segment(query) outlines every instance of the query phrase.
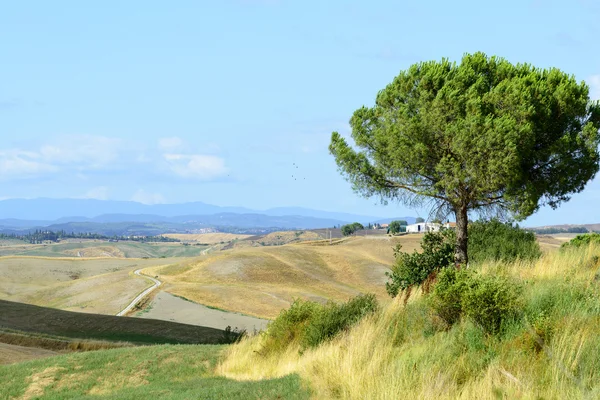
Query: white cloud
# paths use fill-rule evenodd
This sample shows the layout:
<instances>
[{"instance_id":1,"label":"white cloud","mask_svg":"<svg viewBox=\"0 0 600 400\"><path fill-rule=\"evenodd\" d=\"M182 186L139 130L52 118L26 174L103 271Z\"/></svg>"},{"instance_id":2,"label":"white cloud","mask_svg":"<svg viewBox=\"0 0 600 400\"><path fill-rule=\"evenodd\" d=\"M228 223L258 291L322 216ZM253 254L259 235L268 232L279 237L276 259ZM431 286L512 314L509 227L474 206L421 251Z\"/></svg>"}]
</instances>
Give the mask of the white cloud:
<instances>
[{"instance_id":1,"label":"white cloud","mask_svg":"<svg viewBox=\"0 0 600 400\"><path fill-rule=\"evenodd\" d=\"M159 148L148 148L144 142L135 143L115 138L87 135L72 135L49 138L35 147L0 149L0 180L6 181L30 178L45 178L53 176L92 182L101 173L121 173L138 177L145 174L144 180L159 175L162 170L182 178L209 181L227 173L224 160L215 154L219 149L213 145L204 145L201 151L188 147L182 139L175 137L161 139L158 144ZM103 196L102 192L95 192L94 196Z\"/></svg>"},{"instance_id":2,"label":"white cloud","mask_svg":"<svg viewBox=\"0 0 600 400\"><path fill-rule=\"evenodd\" d=\"M83 197L83 198L88 199L107 200L108 198L109 188L105 186L100 186L91 189L87 191Z\"/></svg>"},{"instance_id":3,"label":"white cloud","mask_svg":"<svg viewBox=\"0 0 600 400\"><path fill-rule=\"evenodd\" d=\"M142 189L140 189L135 192L131 198L131 200L136 202L150 205L155 204L165 204L165 198L161 194L157 193L153 193L147 192Z\"/></svg>"},{"instance_id":4,"label":"white cloud","mask_svg":"<svg viewBox=\"0 0 600 400\"><path fill-rule=\"evenodd\" d=\"M598 75L594 75L589 78L588 83L590 87L590 95L591 99L596 100L600 100L600 74Z\"/></svg>"},{"instance_id":5,"label":"white cloud","mask_svg":"<svg viewBox=\"0 0 600 400\"><path fill-rule=\"evenodd\" d=\"M210 180L224 175L227 171L224 160L219 157L211 155L203 155L197 154L193 155L168 153L163 155L168 167L172 172L181 177L203 180Z\"/></svg>"},{"instance_id":6,"label":"white cloud","mask_svg":"<svg viewBox=\"0 0 600 400\"><path fill-rule=\"evenodd\" d=\"M115 161L119 154L122 144L120 139L110 138L101 136L81 135L71 135L59 138L56 143L43 145L39 151L40 156L46 161L51 163L63 165L74 164L80 164L88 168L101 168Z\"/></svg>"},{"instance_id":7,"label":"white cloud","mask_svg":"<svg viewBox=\"0 0 600 400\"><path fill-rule=\"evenodd\" d=\"M38 153L14 149L4 151L0 149L0 178L8 179L13 178L28 178L49 173L54 173L58 171L57 167L44 161Z\"/></svg>"},{"instance_id":8,"label":"white cloud","mask_svg":"<svg viewBox=\"0 0 600 400\"><path fill-rule=\"evenodd\" d=\"M159 139L158 146L160 150L167 151L172 151L181 148L183 144L183 140L181 138L177 137L165 137L167 138L163 138Z\"/></svg>"},{"instance_id":9,"label":"white cloud","mask_svg":"<svg viewBox=\"0 0 600 400\"><path fill-rule=\"evenodd\" d=\"M108 168L113 168L121 150L121 140L99 136L82 135L61 136L52 143L42 144L39 148L31 150L25 150L17 148L0 150L0 178L9 179L20 179L53 174L65 170L73 170L78 172Z\"/></svg>"}]
</instances>

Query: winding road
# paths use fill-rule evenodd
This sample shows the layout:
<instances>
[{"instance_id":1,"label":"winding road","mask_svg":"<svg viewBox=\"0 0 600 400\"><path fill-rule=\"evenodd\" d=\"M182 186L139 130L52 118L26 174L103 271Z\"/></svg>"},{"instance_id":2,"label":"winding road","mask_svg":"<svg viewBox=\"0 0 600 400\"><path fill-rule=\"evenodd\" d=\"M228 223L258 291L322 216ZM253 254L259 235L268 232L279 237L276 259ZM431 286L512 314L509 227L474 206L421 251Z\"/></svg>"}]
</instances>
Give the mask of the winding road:
<instances>
[{"instance_id":1,"label":"winding road","mask_svg":"<svg viewBox=\"0 0 600 400\"><path fill-rule=\"evenodd\" d=\"M141 293L125 308L116 315L118 316L122 316L126 314L134 308L136 304L155 289L159 287L163 283L160 281L152 277L145 275L141 275L141 269L137 269L134 273L139 276L142 276L146 278L151 279L154 283L154 285L148 288Z\"/></svg>"}]
</instances>

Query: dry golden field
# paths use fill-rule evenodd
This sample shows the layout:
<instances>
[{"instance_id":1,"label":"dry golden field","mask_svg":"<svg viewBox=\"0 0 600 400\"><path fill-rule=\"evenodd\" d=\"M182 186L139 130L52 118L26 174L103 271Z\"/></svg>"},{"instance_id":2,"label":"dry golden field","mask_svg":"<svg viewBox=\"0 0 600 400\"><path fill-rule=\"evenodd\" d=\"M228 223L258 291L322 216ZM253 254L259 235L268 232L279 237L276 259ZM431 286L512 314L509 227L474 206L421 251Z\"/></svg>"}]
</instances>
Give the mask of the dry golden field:
<instances>
[{"instance_id":1,"label":"dry golden field","mask_svg":"<svg viewBox=\"0 0 600 400\"><path fill-rule=\"evenodd\" d=\"M179 240L183 242L187 242L192 243L217 244L223 242L228 242L234 240L244 240L252 235L235 234L225 233L208 233L206 234L167 234L163 235L163 236Z\"/></svg>"},{"instance_id":2,"label":"dry golden field","mask_svg":"<svg viewBox=\"0 0 600 400\"><path fill-rule=\"evenodd\" d=\"M561 234L554 235L538 235L536 236L542 250L547 251L555 250L559 248L562 244L571 240L571 239L577 235Z\"/></svg>"},{"instance_id":3,"label":"dry golden field","mask_svg":"<svg viewBox=\"0 0 600 400\"><path fill-rule=\"evenodd\" d=\"M127 305L138 294L152 283L132 274L134 270L151 266L168 264L175 261L167 259L127 259L107 258L103 259L23 257L0 257L0 299L26 303L72 311L105 314L115 314Z\"/></svg>"},{"instance_id":4,"label":"dry golden field","mask_svg":"<svg viewBox=\"0 0 600 400\"><path fill-rule=\"evenodd\" d=\"M243 313L263 318L273 318L283 309L288 307L295 297L320 301L335 300L345 300L362 292L373 292L382 300L388 299L385 289L386 278L385 273L393 262L393 245L401 243L406 251L417 249L422 236L417 234L398 237L377 236L351 238L329 245L328 241L317 241L279 246L236 248L172 265L147 268L144 272L150 275L158 275L159 279L167 283L165 290L205 305Z\"/></svg>"}]
</instances>

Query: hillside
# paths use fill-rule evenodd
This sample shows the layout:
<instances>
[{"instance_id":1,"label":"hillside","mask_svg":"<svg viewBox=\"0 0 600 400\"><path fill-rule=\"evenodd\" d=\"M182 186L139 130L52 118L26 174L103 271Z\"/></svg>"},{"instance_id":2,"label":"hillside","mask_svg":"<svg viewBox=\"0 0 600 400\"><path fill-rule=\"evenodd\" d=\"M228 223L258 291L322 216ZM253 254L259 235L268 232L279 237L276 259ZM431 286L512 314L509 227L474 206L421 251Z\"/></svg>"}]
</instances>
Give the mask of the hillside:
<instances>
[{"instance_id":1,"label":"hillside","mask_svg":"<svg viewBox=\"0 0 600 400\"><path fill-rule=\"evenodd\" d=\"M224 330L193 325L189 325L165 321L72 312L8 301L0 300L0 331L7 330L85 340L101 340L117 342L127 342L139 344L192 344L203 343L210 344L221 343L224 337Z\"/></svg>"},{"instance_id":2,"label":"hillside","mask_svg":"<svg viewBox=\"0 0 600 400\"><path fill-rule=\"evenodd\" d=\"M297 374L311 386L314 398L371 399L595 399L600 398L600 287L597 282L600 271L600 246L547 252L539 260L512 264L490 263L470 266L470 272L489 282L508 282L505 290L518 296L515 305L520 311L503 322L498 331L486 331L480 322L464 315L449 326L432 307L431 298L416 291L405 306L402 296L387 304L346 331L316 347L302 349L291 332L286 347L269 349L266 334L250 338L228 348L226 360L217 368L218 373L229 378L256 381ZM490 305L505 306L500 297L473 304L483 321L498 310ZM453 296L464 292L464 288Z\"/></svg>"},{"instance_id":3,"label":"hillside","mask_svg":"<svg viewBox=\"0 0 600 400\"><path fill-rule=\"evenodd\" d=\"M225 233L205 233L203 234L165 234L164 236L175 239L188 243L211 244L217 244L225 242L229 242L233 240L244 240L252 236L250 235L237 234Z\"/></svg>"},{"instance_id":4,"label":"hillside","mask_svg":"<svg viewBox=\"0 0 600 400\"><path fill-rule=\"evenodd\" d=\"M140 258L191 257L200 255L208 246L207 244L195 243L192 247L182 243L154 242L147 243L130 241L109 242L105 240L72 240L58 243L46 244L26 244L22 242L6 243L0 246L0 256L22 256L45 257L89 257Z\"/></svg>"},{"instance_id":5,"label":"hillside","mask_svg":"<svg viewBox=\"0 0 600 400\"><path fill-rule=\"evenodd\" d=\"M166 265L179 260L159 259L119 259L115 258L99 259L19 257L0 257L0 299L51 307L72 311L115 315L152 283L131 273L137 269L159 265Z\"/></svg>"},{"instance_id":6,"label":"hillside","mask_svg":"<svg viewBox=\"0 0 600 400\"><path fill-rule=\"evenodd\" d=\"M397 243L402 243L404 249L410 251L418 248L421 235L408 235L392 238L384 236L354 237L329 245L329 241L303 242L279 246L273 246L238 248L210 254L200 258L162 267L147 268L143 271L150 275L157 275L167 284L164 290L202 304L264 318L273 318L296 297L311 299L323 302L329 300L345 300L362 292L375 292L382 300L386 299L384 284L386 280L385 273L393 261L393 246Z\"/></svg>"}]
</instances>

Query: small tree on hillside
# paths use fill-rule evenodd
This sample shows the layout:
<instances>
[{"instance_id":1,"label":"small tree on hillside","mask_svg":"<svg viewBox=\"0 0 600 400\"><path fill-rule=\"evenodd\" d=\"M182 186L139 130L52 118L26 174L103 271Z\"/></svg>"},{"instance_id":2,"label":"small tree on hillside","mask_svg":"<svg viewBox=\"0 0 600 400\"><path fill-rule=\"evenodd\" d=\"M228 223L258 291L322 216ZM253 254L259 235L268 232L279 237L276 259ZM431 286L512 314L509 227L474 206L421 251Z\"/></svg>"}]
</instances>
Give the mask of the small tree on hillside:
<instances>
[{"instance_id":1,"label":"small tree on hillside","mask_svg":"<svg viewBox=\"0 0 600 400\"><path fill-rule=\"evenodd\" d=\"M421 217L418 217L417 219L416 217L415 223L422 223L426 221Z\"/></svg>"},{"instance_id":2,"label":"small tree on hillside","mask_svg":"<svg viewBox=\"0 0 600 400\"><path fill-rule=\"evenodd\" d=\"M354 223L341 226L341 232L343 236L348 236L352 235L356 233L356 231L364 229L363 225L357 222Z\"/></svg>"},{"instance_id":3,"label":"small tree on hillside","mask_svg":"<svg viewBox=\"0 0 600 400\"><path fill-rule=\"evenodd\" d=\"M355 146L350 146L339 133L333 131L329 149L342 173L353 185L355 191L366 197L379 196L382 202L396 200L411 206L419 206L428 201L434 215L442 219L452 213L456 219L456 263L467 263L467 228L469 211L511 215L518 220L526 217L545 204L555 208L581 190L598 171L600 136L600 101L590 101L588 85L556 69L539 69L527 64L514 65L503 59L478 53L464 56L459 65L446 60L419 63L402 72L384 89L378 93L374 108L363 107L355 111L350 121Z\"/></svg>"},{"instance_id":4,"label":"small tree on hillside","mask_svg":"<svg viewBox=\"0 0 600 400\"><path fill-rule=\"evenodd\" d=\"M404 224L400 223L404 221L391 221L388 228L388 233L396 234L402 232L406 230L406 224L402 225Z\"/></svg>"}]
</instances>

